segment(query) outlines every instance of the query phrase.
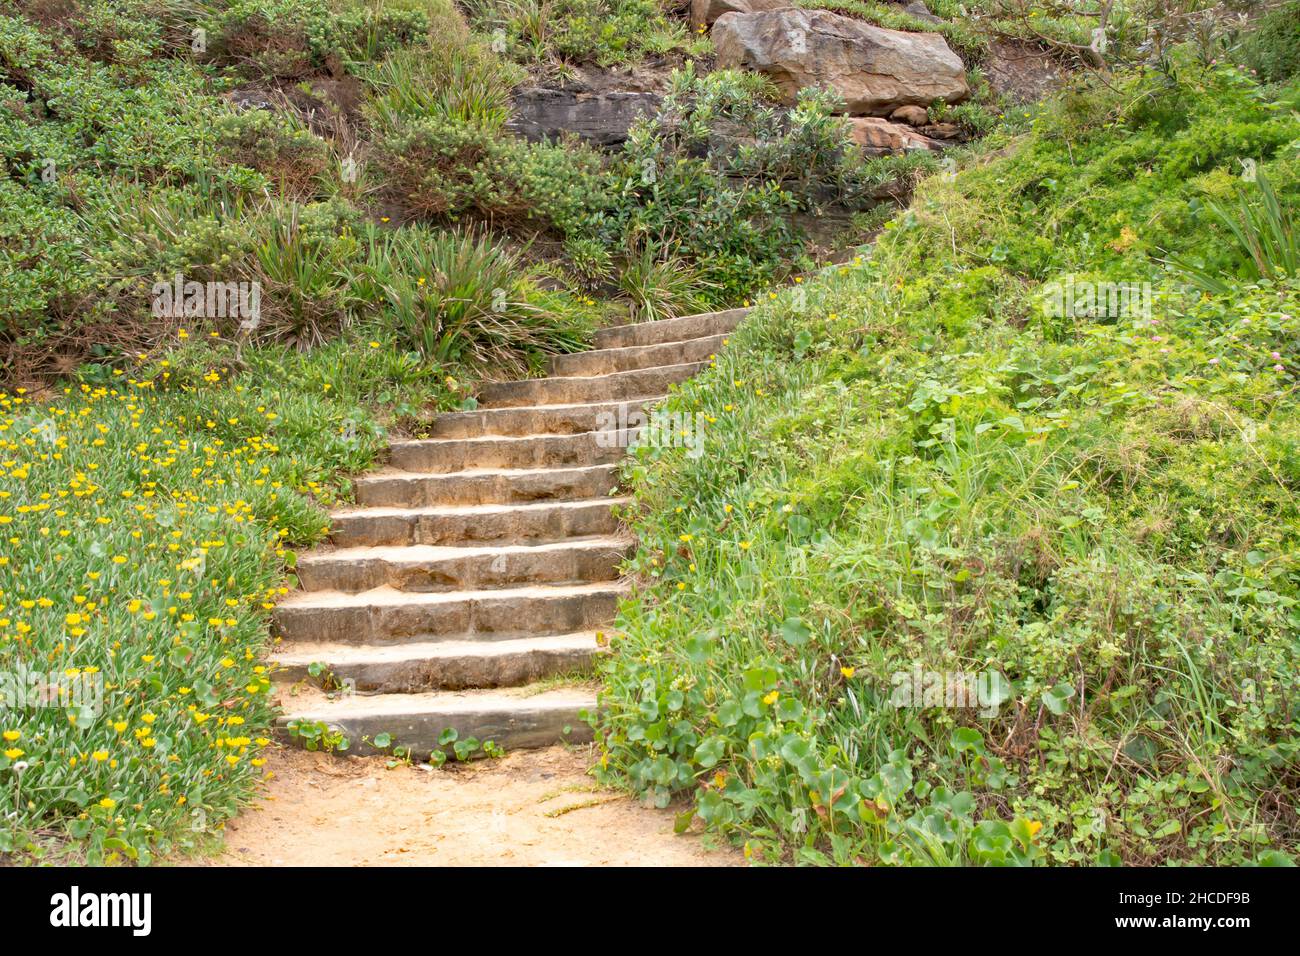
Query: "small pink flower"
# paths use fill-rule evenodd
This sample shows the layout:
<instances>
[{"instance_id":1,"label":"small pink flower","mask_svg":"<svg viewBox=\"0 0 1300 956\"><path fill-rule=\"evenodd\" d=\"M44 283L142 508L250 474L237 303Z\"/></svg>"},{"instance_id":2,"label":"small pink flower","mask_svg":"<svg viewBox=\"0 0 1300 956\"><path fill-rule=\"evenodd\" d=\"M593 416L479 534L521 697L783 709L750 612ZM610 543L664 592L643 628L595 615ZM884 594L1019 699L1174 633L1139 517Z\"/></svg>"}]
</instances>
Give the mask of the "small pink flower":
<instances>
[{"instance_id":1,"label":"small pink flower","mask_svg":"<svg viewBox=\"0 0 1300 956\"><path fill-rule=\"evenodd\" d=\"M1219 364L1220 360L1221 359L1215 358L1209 360L1209 364L1214 365L1215 365Z\"/></svg>"},{"instance_id":2,"label":"small pink flower","mask_svg":"<svg viewBox=\"0 0 1300 956\"><path fill-rule=\"evenodd\" d=\"M1276 351L1271 352L1271 356L1275 361L1281 359L1280 353Z\"/></svg>"},{"instance_id":3,"label":"small pink flower","mask_svg":"<svg viewBox=\"0 0 1300 956\"><path fill-rule=\"evenodd\" d=\"M1284 372L1284 366L1280 364L1275 364L1273 367L1274 371L1279 372Z\"/></svg>"}]
</instances>

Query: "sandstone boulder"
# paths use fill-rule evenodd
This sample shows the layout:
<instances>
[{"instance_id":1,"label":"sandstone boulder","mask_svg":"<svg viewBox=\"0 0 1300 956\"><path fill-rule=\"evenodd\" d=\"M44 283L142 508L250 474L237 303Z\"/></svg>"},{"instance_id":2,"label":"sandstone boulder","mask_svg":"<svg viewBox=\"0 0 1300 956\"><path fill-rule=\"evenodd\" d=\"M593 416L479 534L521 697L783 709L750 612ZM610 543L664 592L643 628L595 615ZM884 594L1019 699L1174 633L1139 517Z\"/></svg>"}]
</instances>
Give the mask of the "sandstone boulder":
<instances>
[{"instance_id":1,"label":"sandstone boulder","mask_svg":"<svg viewBox=\"0 0 1300 956\"><path fill-rule=\"evenodd\" d=\"M919 106L909 105L898 108L889 115L894 122L905 123L912 126L925 126L930 122L927 110Z\"/></svg>"},{"instance_id":2,"label":"sandstone boulder","mask_svg":"<svg viewBox=\"0 0 1300 956\"><path fill-rule=\"evenodd\" d=\"M827 86L842 95L850 114L884 116L905 105L925 106L934 101L960 102L970 95L962 62L938 33L893 31L826 11L793 9L752 13L725 13L715 22L712 33L719 68L747 68L766 74L774 81L786 101L793 103L799 90L811 86Z\"/></svg>"},{"instance_id":3,"label":"sandstone boulder","mask_svg":"<svg viewBox=\"0 0 1300 956\"><path fill-rule=\"evenodd\" d=\"M939 140L957 140L963 138L963 134L959 125L954 123L935 123L919 127L918 132L932 139Z\"/></svg>"},{"instance_id":4,"label":"sandstone boulder","mask_svg":"<svg viewBox=\"0 0 1300 956\"><path fill-rule=\"evenodd\" d=\"M848 120L853 141L871 155L880 155L918 149L933 150L940 148L938 144L907 125L896 123L877 117L855 117Z\"/></svg>"}]
</instances>

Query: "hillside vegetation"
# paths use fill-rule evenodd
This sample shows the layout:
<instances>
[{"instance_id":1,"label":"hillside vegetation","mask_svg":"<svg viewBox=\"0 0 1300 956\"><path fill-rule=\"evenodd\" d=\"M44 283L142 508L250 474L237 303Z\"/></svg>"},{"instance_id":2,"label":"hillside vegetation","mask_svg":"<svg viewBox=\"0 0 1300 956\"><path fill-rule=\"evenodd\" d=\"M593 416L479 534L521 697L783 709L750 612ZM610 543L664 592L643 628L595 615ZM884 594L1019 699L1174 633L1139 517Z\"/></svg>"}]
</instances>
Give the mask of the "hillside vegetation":
<instances>
[{"instance_id":1,"label":"hillside vegetation","mask_svg":"<svg viewBox=\"0 0 1300 956\"><path fill-rule=\"evenodd\" d=\"M1297 192L1294 3L1233 54L1249 71L1208 64L1226 48L1217 34L1176 62L1146 45L1150 17L1169 13L1164 0L1120 4L1109 28L1113 51L1157 65L1145 74L1091 81L1050 109L1011 109L981 74L996 34L1077 65L1100 9L1012 0L933 1L941 32L966 59L974 99L922 112L972 135L999 130L951 181L930 152L869 158L853 144L834 96L808 89L789 110L761 76L711 68L711 45L676 8L630 0L0 0L0 696L30 691L37 706L0 709L0 858L134 863L208 847L255 792L270 739L270 609L294 584L295 553L325 538L329 507L351 497L350 478L375 465L391 436L422 435L437 412L475 408L479 380L537 373L549 355L586 348L595 326L763 300L713 374L683 390L674 407L708 415L709 454L696 461L649 449L633 464L642 597L624 609L625 636L608 669L607 773L664 801L689 792L707 823L749 843L756 859L1008 862L1278 860L1295 849L1294 266L1271 268L1294 237L1290 225L1240 259L1233 244L1269 225L1268 196L1292 207ZM662 71L663 106L608 152L569 139L530 143L509 129L516 89L597 69ZM1000 672L1012 688L988 722L953 709L895 710L882 704L892 674L911 668ZM1066 278L1157 282L1156 327L1047 315L1039 287ZM766 291L825 260L811 225L832 221L839 250L867 239L925 176L919 201L854 262L778 294ZM888 26L922 28L896 4L835 0L823 6ZM1170 37L1241 4L1181 3ZM1172 268L1204 284L1205 296L1174 294ZM98 688L95 700L57 698L59 688ZM256 284L260 307L249 315L238 299ZM1240 177L1249 158L1266 177L1249 186ZM212 288L242 290L214 312ZM188 309L188 282L207 299Z\"/></svg>"},{"instance_id":2,"label":"hillside vegetation","mask_svg":"<svg viewBox=\"0 0 1300 956\"><path fill-rule=\"evenodd\" d=\"M1034 116L1028 133L993 136L954 175L926 178L910 205L856 261L766 297L710 371L681 388L668 410L704 416L705 453L645 447L627 467L638 500L629 518L641 539L638 598L624 606L604 699L605 774L665 802L682 792L708 826L738 839L756 861L917 864L1284 863L1300 846L1300 642L1300 433L1296 384L1300 305L1294 208L1300 193L1300 86L1260 87L1247 68L1202 60L1185 48L1152 70L1082 82ZM1116 309L1078 290L1151 283L1151 299Z\"/></svg>"}]
</instances>

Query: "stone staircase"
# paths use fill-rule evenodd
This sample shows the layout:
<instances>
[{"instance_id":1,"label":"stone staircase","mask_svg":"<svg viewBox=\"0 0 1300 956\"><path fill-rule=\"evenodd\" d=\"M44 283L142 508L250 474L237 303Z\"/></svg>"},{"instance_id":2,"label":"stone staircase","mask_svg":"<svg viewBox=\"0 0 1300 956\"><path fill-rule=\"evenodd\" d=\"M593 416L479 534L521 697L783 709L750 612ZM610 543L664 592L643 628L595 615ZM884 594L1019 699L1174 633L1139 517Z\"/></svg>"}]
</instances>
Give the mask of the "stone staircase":
<instances>
[{"instance_id":1,"label":"stone staircase","mask_svg":"<svg viewBox=\"0 0 1300 956\"><path fill-rule=\"evenodd\" d=\"M284 727L294 720L329 725L349 737L353 752L374 752L369 741L382 733L417 757L429 754L445 729L512 749L591 739L581 713L596 706L591 689L537 681L588 669L626 589L618 570L635 545L611 510L629 499L617 496L618 461L626 452L626 439L598 441L597 429L663 397L671 387L706 367L747 310L738 309L600 330L593 351L554 357L549 378L487 384L474 411L440 415L432 424L432 438L392 444L387 467L357 480L357 506L334 514L330 544L298 560L299 589L277 606L275 623L282 638L274 657ZM328 695L307 678L312 665L322 665L349 693Z\"/></svg>"}]
</instances>

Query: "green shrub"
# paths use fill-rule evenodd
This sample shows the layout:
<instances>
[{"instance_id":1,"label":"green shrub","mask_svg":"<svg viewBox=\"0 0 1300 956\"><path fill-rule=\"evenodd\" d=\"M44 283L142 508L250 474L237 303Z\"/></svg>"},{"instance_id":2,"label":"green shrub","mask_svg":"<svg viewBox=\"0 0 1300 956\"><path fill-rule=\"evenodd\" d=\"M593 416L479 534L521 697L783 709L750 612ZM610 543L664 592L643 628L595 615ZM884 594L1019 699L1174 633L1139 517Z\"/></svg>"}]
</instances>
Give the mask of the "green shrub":
<instances>
[{"instance_id":1,"label":"green shrub","mask_svg":"<svg viewBox=\"0 0 1300 956\"><path fill-rule=\"evenodd\" d=\"M209 25L212 36L210 52L219 62L237 67L252 76L287 79L298 78L331 65L336 69L355 59L376 60L393 51L417 42L435 31L441 36L464 26L449 0L405 0L375 5L349 0L337 5L328 0L237 0L216 13Z\"/></svg>"},{"instance_id":2,"label":"green shrub","mask_svg":"<svg viewBox=\"0 0 1300 956\"><path fill-rule=\"evenodd\" d=\"M219 117L215 125L217 144L226 160L255 170L280 187L281 194L298 199L311 198L319 192L321 179L326 173L330 163L329 150L325 142L305 127L293 113L252 109Z\"/></svg>"},{"instance_id":3,"label":"green shrub","mask_svg":"<svg viewBox=\"0 0 1300 956\"><path fill-rule=\"evenodd\" d=\"M1241 54L1246 65L1255 70L1264 82L1280 82L1300 75L1300 2L1291 1L1272 11L1250 29L1241 43Z\"/></svg>"},{"instance_id":4,"label":"green shrub","mask_svg":"<svg viewBox=\"0 0 1300 956\"><path fill-rule=\"evenodd\" d=\"M622 181L612 208L604 215L599 228L631 249L647 238L668 248L694 266L703 281L702 291L712 303L735 303L786 270L802 249L803 237L793 221L794 214L834 203L853 208L869 208L882 186L934 162L914 155L868 160L852 143L844 123L833 115L838 103L831 94L813 90L803 93L795 109L786 117L772 105L770 87L763 79L733 71L718 71L701 77L691 68L676 72L659 116L640 120L631 130L616 170Z\"/></svg>"},{"instance_id":5,"label":"green shrub","mask_svg":"<svg viewBox=\"0 0 1300 956\"><path fill-rule=\"evenodd\" d=\"M603 220L602 209L612 201L609 192L612 185L600 156L586 147L527 142L506 137L490 126L431 118L410 122L383 142L376 157L387 178L389 193L421 216L454 221L468 216L508 228L528 223L554 227L563 234L594 229Z\"/></svg>"},{"instance_id":6,"label":"green shrub","mask_svg":"<svg viewBox=\"0 0 1300 956\"><path fill-rule=\"evenodd\" d=\"M386 175L389 191L421 216L455 220L468 214L495 221L518 221L528 215L520 197L515 161L519 152L510 141L501 138L495 128L481 124L466 124L436 117L413 121L386 139L379 147L378 160Z\"/></svg>"},{"instance_id":7,"label":"green shrub","mask_svg":"<svg viewBox=\"0 0 1300 956\"><path fill-rule=\"evenodd\" d=\"M595 239L574 237L566 240L564 244L564 262L567 272L576 278L581 287L590 291L596 290L609 280L613 273L613 260L608 248Z\"/></svg>"},{"instance_id":8,"label":"green shrub","mask_svg":"<svg viewBox=\"0 0 1300 956\"><path fill-rule=\"evenodd\" d=\"M654 0L472 0L468 4L470 20L479 32L497 37L503 53L522 63L539 63L553 60L577 63L593 62L603 66L636 61L648 54L662 55L677 51L708 53L708 43L694 43L683 23L669 18Z\"/></svg>"},{"instance_id":9,"label":"green shrub","mask_svg":"<svg viewBox=\"0 0 1300 956\"><path fill-rule=\"evenodd\" d=\"M344 318L345 272L358 255L358 245L350 232L322 234L311 229L297 206L271 211L259 223L249 270L261 283L261 315L253 331L258 338L274 338L304 349L319 345L341 327Z\"/></svg>"},{"instance_id":10,"label":"green shrub","mask_svg":"<svg viewBox=\"0 0 1300 956\"><path fill-rule=\"evenodd\" d=\"M4 377L38 378L69 370L86 351L140 343L141 327L113 316L122 274L105 251L125 239L119 228L146 194L170 194L179 189L229 195L265 185L265 180L247 170L224 169L215 157L213 120L229 111L198 67L161 58L127 64L97 62L58 32L43 33L34 22L0 14L0 161L10 172L0 184L0 294L5 302L4 328L0 331ZM123 26L120 34L147 35Z\"/></svg>"}]
</instances>

